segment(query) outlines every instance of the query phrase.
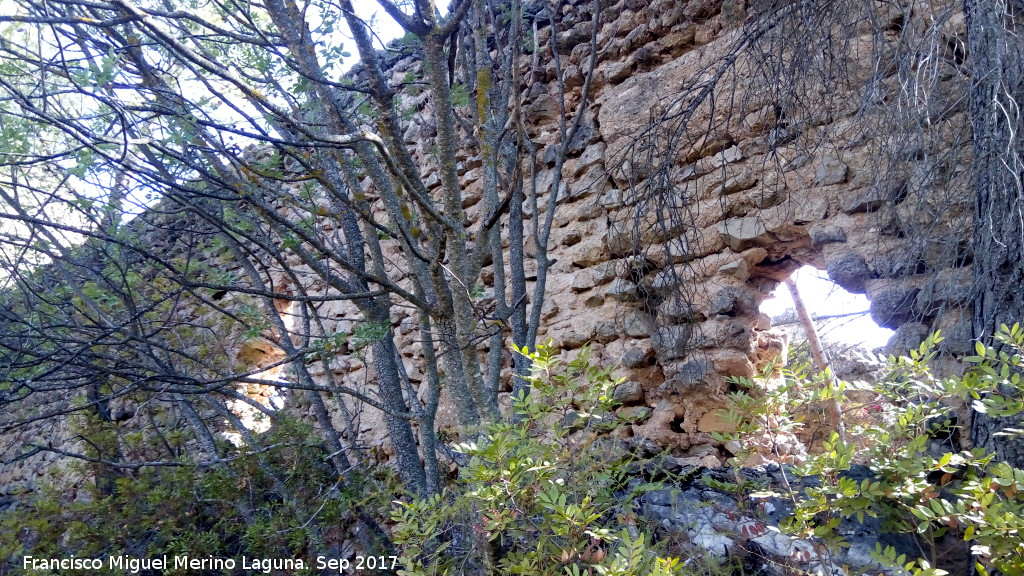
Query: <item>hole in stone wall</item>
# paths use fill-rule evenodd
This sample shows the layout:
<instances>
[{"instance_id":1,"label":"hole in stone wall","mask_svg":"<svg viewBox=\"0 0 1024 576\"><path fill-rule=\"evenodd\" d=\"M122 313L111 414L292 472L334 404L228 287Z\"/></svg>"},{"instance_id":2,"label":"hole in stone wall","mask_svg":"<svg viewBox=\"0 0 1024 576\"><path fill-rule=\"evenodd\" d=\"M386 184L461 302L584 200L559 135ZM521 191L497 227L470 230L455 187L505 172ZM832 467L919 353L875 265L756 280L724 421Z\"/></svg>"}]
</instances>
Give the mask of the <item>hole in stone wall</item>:
<instances>
[{"instance_id":1,"label":"hole in stone wall","mask_svg":"<svg viewBox=\"0 0 1024 576\"><path fill-rule=\"evenodd\" d=\"M683 427L684 422L685 418L682 416L677 416L671 421L670 426L671 430L677 433L686 433Z\"/></svg>"},{"instance_id":2,"label":"hole in stone wall","mask_svg":"<svg viewBox=\"0 0 1024 576\"><path fill-rule=\"evenodd\" d=\"M814 320L819 335L824 343L836 345L842 348L857 347L870 350L884 347L894 332L876 325L869 312L869 302L865 295L849 293L830 279L825 271L804 265L793 273L798 289L806 307ZM773 328L781 328L790 333L790 343L803 339L802 330L788 288L780 282L770 297L761 304L760 311L771 317Z\"/></svg>"},{"instance_id":3,"label":"hole in stone wall","mask_svg":"<svg viewBox=\"0 0 1024 576\"><path fill-rule=\"evenodd\" d=\"M730 394L740 392L745 392L749 389L745 386L740 385L740 383L734 380L729 379L726 384L725 393Z\"/></svg>"}]
</instances>

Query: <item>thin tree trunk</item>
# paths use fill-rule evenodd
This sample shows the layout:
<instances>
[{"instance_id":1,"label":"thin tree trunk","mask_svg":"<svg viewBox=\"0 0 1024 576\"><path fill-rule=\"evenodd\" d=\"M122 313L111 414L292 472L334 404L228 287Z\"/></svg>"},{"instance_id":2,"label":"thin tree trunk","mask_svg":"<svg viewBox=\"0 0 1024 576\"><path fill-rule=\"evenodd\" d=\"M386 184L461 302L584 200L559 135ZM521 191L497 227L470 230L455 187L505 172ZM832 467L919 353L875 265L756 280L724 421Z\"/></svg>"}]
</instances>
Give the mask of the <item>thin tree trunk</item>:
<instances>
[{"instance_id":1,"label":"thin tree trunk","mask_svg":"<svg viewBox=\"0 0 1024 576\"><path fill-rule=\"evenodd\" d=\"M826 374L829 382L834 390L838 390L838 383L831 369L828 359L817 332L814 322L803 301L795 281L790 277L784 281L792 297L795 309L803 327L816 369ZM838 434L841 440L845 443L846 439L845 425L843 421L841 408L838 398L834 397L826 403L831 426L832 426Z\"/></svg>"}]
</instances>

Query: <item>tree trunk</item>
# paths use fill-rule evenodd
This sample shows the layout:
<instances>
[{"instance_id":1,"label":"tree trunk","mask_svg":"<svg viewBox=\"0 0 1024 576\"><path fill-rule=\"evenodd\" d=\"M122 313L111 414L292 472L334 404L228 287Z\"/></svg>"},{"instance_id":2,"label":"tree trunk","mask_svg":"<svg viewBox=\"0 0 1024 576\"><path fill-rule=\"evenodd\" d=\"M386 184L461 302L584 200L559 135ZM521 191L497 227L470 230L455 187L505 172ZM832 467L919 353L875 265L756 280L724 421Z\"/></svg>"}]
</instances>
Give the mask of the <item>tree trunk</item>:
<instances>
[{"instance_id":1,"label":"tree trunk","mask_svg":"<svg viewBox=\"0 0 1024 576\"><path fill-rule=\"evenodd\" d=\"M790 292L797 314L801 321L816 370L827 373L828 382L834 390L838 390L838 384L818 334L813 320L804 303L795 280L790 276L784 282ZM830 422L829 423L839 436L842 441L846 441L845 427L842 415L842 409L836 396L825 402Z\"/></svg>"},{"instance_id":2,"label":"tree trunk","mask_svg":"<svg viewBox=\"0 0 1024 576\"><path fill-rule=\"evenodd\" d=\"M1011 324L1024 319L1024 229L1022 213L1022 146L1018 136L1023 127L1019 107L1024 90L1024 43L1019 36L1021 8L1018 2L979 0L965 0L964 7L967 23L969 72L972 82L970 96L975 184L977 196L974 218L973 336L990 343L993 334L1001 324ZM1011 422L991 418L981 413L974 415L971 430L973 444L996 453L997 458L1018 467L1024 467L1024 442L1017 438L995 435L1000 429L1019 423L1020 417Z\"/></svg>"}]
</instances>

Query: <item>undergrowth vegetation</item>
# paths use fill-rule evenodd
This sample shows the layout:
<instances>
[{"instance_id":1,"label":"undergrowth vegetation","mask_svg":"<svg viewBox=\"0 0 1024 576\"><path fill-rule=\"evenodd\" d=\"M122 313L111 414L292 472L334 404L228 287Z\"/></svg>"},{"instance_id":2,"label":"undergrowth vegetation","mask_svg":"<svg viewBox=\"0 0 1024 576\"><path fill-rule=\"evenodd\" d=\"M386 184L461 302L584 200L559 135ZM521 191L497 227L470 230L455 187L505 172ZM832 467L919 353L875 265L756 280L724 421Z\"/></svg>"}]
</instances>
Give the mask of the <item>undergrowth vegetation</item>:
<instances>
[{"instance_id":1,"label":"undergrowth vegetation","mask_svg":"<svg viewBox=\"0 0 1024 576\"><path fill-rule=\"evenodd\" d=\"M469 459L445 494L425 500L398 503L394 513L396 542L403 550L404 575L463 573L468 565L471 573L537 575L548 574L626 576L679 574L680 560L663 556L664 547L651 546L651 533L640 530L631 504L643 491L663 487L659 484L628 482L640 470L636 461L627 454L620 443L605 435L619 423L612 412L613 368L592 366L587 349L562 367L549 346L540 346L537 351L516 350L532 359L531 393L514 400L514 422L490 425L477 439L454 447ZM470 553L451 553L440 542L454 542L445 532L466 538Z\"/></svg>"},{"instance_id":2,"label":"undergrowth vegetation","mask_svg":"<svg viewBox=\"0 0 1024 576\"><path fill-rule=\"evenodd\" d=\"M754 436L771 440L767 445L777 449L775 439L804 427L799 407L838 399L847 414L873 416L855 420L843 440L835 433L792 471L797 475L817 479L811 486L776 493L793 501L794 513L781 528L794 535L815 540L834 549L847 545L838 529L843 518L879 518L883 531L916 534L924 556L915 560L879 546L876 556L883 564L901 565L913 574L945 574L935 565L950 561L940 555L959 548L950 542L965 542L978 573L1024 574L1024 473L978 448L969 449L961 440L965 407L998 418L1010 418L1024 410L1020 397L1021 371L1024 367L1024 328L1003 326L994 336L995 346L976 343L976 354L962 360L969 365L963 375L938 377L932 369L941 335L934 333L906 356L887 358L887 374L875 384L854 386L822 376L808 377L804 371L781 370L773 379L770 368L759 380L735 379L745 390L734 394L732 416L738 423L736 434L719 436L724 442ZM854 479L847 473L858 463L870 469L870 478ZM998 434L1019 437L1024 431L1008 427ZM847 394L856 388L859 401L853 401ZM776 451L779 460L787 455Z\"/></svg>"},{"instance_id":3,"label":"undergrowth vegetation","mask_svg":"<svg viewBox=\"0 0 1024 576\"><path fill-rule=\"evenodd\" d=\"M401 492L392 472L384 468L334 478L324 461L329 456L306 426L280 415L265 440L270 449L255 454L242 451L221 465L202 468L182 465L112 471L94 463L78 464L61 480L0 517L0 553L12 568L22 556L83 557L186 555L197 557L242 557L305 558L307 569L281 573L319 573L311 559L323 553L337 558L379 553L395 559L394 572L405 575L490 574L593 576L743 574L743 565L703 559L692 543L672 538L638 506L646 492L677 487L685 480L636 455L616 429L613 368L593 366L587 350L565 363L550 346L534 350L516 350L532 359L531 392L514 400L512 420L488 425L452 446L452 473L441 493L423 499ZM880 518L882 530L915 535L923 552L916 558L879 545L875 555L879 563L926 576L946 573L943 551L963 549L963 563L974 563L978 574L1024 574L1024 473L979 450L961 447L958 408L969 407L1000 418L1021 413L1020 372L1024 365L1024 329L1006 326L995 336L996 348L978 344L963 376L936 376L931 368L941 336L936 333L905 357L889 357L887 377L867 388L782 368L755 380L735 380L741 389L732 397L737 431L717 438L784 457L776 440L803 428L797 407L838 398L848 415L871 412L872 418L850 419L845 440L834 434L791 470L793 481L777 486L707 485L748 503L771 496L790 502L793 512L778 529L827 550L845 547L842 519ZM97 444L104 438L96 423L82 422ZM857 477L849 472L857 467L868 472Z\"/></svg>"},{"instance_id":4,"label":"undergrowth vegetation","mask_svg":"<svg viewBox=\"0 0 1024 576\"><path fill-rule=\"evenodd\" d=\"M43 486L32 498L0 516L0 558L20 570L23 556L42 558L107 558L125 555L134 558L158 558L166 554L201 558L306 558L326 553L340 555L345 542L358 538L353 530L361 510L387 507L386 491L379 487L391 484L391 474L383 469L372 475L352 474L343 478L334 477L325 463L326 452L306 425L281 416L268 434L268 450L255 454L241 453L223 465L198 468L187 462L132 470L117 470L91 463L75 463L62 472L59 479ZM365 535L361 540L368 553L379 552L379 541ZM186 572L167 570L168 574Z\"/></svg>"}]
</instances>

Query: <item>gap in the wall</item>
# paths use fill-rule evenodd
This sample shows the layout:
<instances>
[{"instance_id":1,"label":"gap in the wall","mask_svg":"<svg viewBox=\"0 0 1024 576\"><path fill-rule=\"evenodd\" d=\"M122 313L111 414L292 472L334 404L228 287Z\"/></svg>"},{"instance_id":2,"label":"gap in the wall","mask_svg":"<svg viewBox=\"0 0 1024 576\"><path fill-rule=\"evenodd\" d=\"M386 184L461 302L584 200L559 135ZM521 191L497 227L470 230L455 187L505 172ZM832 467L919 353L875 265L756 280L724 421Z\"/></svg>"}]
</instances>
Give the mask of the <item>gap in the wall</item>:
<instances>
[{"instance_id":1,"label":"gap in the wall","mask_svg":"<svg viewBox=\"0 0 1024 576\"><path fill-rule=\"evenodd\" d=\"M870 350L875 350L884 346L895 332L877 325L870 316L868 299L865 295L850 293L831 280L825 271L804 265L793 273L799 292L815 323L819 335L823 341L849 346L855 346ZM793 307L793 301L785 283L780 283L769 298L762 303L759 310L772 318L773 327L789 327L798 328L799 322Z\"/></svg>"}]
</instances>

